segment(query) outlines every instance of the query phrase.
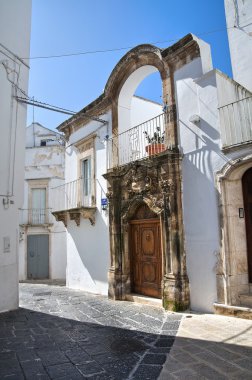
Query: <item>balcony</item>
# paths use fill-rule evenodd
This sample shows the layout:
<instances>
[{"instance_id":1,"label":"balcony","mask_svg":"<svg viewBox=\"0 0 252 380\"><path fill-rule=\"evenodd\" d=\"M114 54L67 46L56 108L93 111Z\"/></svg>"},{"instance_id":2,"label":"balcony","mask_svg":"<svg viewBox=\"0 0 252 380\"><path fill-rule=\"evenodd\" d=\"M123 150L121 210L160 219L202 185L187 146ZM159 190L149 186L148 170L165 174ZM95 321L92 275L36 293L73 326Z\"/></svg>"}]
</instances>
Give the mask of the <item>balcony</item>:
<instances>
[{"instance_id":1,"label":"balcony","mask_svg":"<svg viewBox=\"0 0 252 380\"><path fill-rule=\"evenodd\" d=\"M252 97L248 97L231 103L219 108L222 149L227 150L231 148L235 148L237 146L246 145L252 142Z\"/></svg>"},{"instance_id":2,"label":"balcony","mask_svg":"<svg viewBox=\"0 0 252 380\"><path fill-rule=\"evenodd\" d=\"M169 138L167 124L173 120L174 114L174 110L172 109L167 112L162 114L115 136L107 141L108 163L108 169L118 166L122 166L134 161L139 160L162 153L168 149L168 144Z\"/></svg>"},{"instance_id":3,"label":"balcony","mask_svg":"<svg viewBox=\"0 0 252 380\"><path fill-rule=\"evenodd\" d=\"M51 189L53 207L52 212L57 221L62 221L67 228L68 217L76 222L76 226L80 225L81 218L89 219L93 226L95 222L95 214L96 210L95 201L95 184L94 180L81 178L74 181L56 187Z\"/></svg>"},{"instance_id":4,"label":"balcony","mask_svg":"<svg viewBox=\"0 0 252 380\"><path fill-rule=\"evenodd\" d=\"M19 224L25 226L40 226L53 224L53 218L51 214L51 209L47 208L45 209L41 209L33 208L31 209L20 209L19 211L19 215L20 219Z\"/></svg>"}]
</instances>

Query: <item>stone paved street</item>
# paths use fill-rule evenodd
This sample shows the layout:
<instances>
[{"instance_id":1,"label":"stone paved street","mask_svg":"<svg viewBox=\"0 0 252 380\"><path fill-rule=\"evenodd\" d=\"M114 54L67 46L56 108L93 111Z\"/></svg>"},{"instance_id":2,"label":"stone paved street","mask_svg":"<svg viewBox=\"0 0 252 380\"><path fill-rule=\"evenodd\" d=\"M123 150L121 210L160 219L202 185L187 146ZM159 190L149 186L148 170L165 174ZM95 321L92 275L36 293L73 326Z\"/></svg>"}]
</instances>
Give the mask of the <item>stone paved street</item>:
<instances>
[{"instance_id":1,"label":"stone paved street","mask_svg":"<svg viewBox=\"0 0 252 380\"><path fill-rule=\"evenodd\" d=\"M0 314L0 379L18 380L25 379L58 379L65 380L89 378L95 380L118 379L157 379L173 343L182 316L178 314L166 313L160 308L126 302L117 302L109 301L107 297L97 296L59 286L31 284L20 284L20 309L16 311Z\"/></svg>"},{"instance_id":2,"label":"stone paved street","mask_svg":"<svg viewBox=\"0 0 252 380\"><path fill-rule=\"evenodd\" d=\"M220 380L224 379L247 380L252 380L252 321L238 318L207 314L192 314L182 320L173 346L161 373L159 379L160 380L189 379L189 380L204 379Z\"/></svg>"},{"instance_id":3,"label":"stone paved street","mask_svg":"<svg viewBox=\"0 0 252 380\"><path fill-rule=\"evenodd\" d=\"M49 379L73 380L87 378L93 380L122 379L161 380L190 379L238 379L252 379L252 321L206 314L184 314L166 313L160 308L126 302L113 302L104 297L67 289L63 286L40 284L20 284L20 309L16 311L0 314L0 379L18 380Z\"/></svg>"}]
</instances>

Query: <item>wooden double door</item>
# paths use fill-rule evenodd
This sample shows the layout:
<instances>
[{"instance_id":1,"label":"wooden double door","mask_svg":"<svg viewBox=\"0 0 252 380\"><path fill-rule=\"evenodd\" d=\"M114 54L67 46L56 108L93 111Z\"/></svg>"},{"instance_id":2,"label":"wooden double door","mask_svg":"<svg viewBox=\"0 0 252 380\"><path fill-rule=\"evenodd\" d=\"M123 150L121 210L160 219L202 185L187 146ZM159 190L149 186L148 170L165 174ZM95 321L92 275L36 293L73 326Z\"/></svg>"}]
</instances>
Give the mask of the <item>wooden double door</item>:
<instances>
[{"instance_id":1,"label":"wooden double door","mask_svg":"<svg viewBox=\"0 0 252 380\"><path fill-rule=\"evenodd\" d=\"M131 277L132 291L136 293L154 297L161 298L161 288L162 266L161 244L160 227L159 219L136 220L132 220L130 223L130 249L131 271Z\"/></svg>"}]
</instances>

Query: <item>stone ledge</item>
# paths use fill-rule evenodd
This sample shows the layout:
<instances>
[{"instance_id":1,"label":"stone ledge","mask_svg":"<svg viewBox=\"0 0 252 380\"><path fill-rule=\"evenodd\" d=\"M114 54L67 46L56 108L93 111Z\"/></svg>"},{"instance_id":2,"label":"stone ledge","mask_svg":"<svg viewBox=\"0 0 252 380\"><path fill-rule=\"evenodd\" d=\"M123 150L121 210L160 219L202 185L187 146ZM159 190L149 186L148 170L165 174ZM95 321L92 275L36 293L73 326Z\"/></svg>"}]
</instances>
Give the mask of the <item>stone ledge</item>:
<instances>
[{"instance_id":1,"label":"stone ledge","mask_svg":"<svg viewBox=\"0 0 252 380\"><path fill-rule=\"evenodd\" d=\"M215 314L221 315L232 316L236 317L241 318L252 320L252 309L247 307L237 306L227 305L218 303L214 303L213 306L214 306Z\"/></svg>"},{"instance_id":2,"label":"stone ledge","mask_svg":"<svg viewBox=\"0 0 252 380\"><path fill-rule=\"evenodd\" d=\"M91 225L95 225L95 219L96 207L79 207L77 208L76 208L65 210L56 211L52 212L52 213L57 221L61 221L64 223L65 227L67 227L68 215L70 219L70 220L74 220L77 226L80 226L80 222L81 218L88 219L90 220Z\"/></svg>"}]
</instances>

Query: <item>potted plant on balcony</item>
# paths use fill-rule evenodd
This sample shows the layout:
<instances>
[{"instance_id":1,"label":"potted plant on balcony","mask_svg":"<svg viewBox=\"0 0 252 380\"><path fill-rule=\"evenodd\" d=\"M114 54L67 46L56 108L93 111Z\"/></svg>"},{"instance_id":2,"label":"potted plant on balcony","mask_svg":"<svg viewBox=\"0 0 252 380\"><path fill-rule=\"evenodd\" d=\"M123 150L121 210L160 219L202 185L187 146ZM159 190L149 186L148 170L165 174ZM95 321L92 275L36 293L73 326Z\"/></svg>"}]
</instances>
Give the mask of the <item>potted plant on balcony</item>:
<instances>
[{"instance_id":1,"label":"potted plant on balcony","mask_svg":"<svg viewBox=\"0 0 252 380\"><path fill-rule=\"evenodd\" d=\"M147 139L148 143L148 145L146 145L145 149L149 156L151 155L158 154L162 152L167 148L165 148L164 139L164 132L161 133L161 131L160 127L157 126L155 132L151 135L146 131L142 132L145 134L145 138Z\"/></svg>"}]
</instances>

